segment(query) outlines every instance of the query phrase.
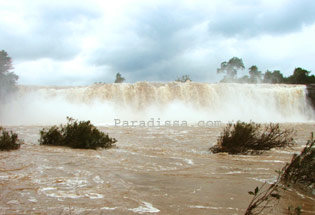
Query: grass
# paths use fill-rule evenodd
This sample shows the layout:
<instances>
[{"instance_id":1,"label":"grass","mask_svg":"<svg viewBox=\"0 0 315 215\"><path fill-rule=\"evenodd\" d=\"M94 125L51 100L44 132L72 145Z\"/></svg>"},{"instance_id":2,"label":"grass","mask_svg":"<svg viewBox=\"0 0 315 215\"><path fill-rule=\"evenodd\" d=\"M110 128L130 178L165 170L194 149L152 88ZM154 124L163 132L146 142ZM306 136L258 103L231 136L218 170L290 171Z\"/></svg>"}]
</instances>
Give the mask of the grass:
<instances>
[{"instance_id":1,"label":"grass","mask_svg":"<svg viewBox=\"0 0 315 215\"><path fill-rule=\"evenodd\" d=\"M112 147L116 141L116 139L110 137L106 134L97 129L97 128L88 121L78 121L71 118L67 117L68 121L66 125L54 126L47 130L43 128L40 132L40 137L39 141L40 145L63 146L74 148L87 149L108 148Z\"/></svg>"}]
</instances>

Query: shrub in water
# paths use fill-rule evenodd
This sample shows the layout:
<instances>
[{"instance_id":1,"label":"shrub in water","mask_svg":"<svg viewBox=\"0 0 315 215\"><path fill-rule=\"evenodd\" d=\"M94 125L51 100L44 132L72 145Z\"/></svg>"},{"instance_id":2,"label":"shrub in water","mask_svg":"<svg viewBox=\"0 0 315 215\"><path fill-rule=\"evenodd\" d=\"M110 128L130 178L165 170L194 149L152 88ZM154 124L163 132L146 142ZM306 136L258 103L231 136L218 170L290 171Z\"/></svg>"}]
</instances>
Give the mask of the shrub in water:
<instances>
[{"instance_id":1,"label":"shrub in water","mask_svg":"<svg viewBox=\"0 0 315 215\"><path fill-rule=\"evenodd\" d=\"M39 144L43 145L66 146L74 148L88 149L107 148L111 148L116 141L116 139L112 138L100 131L93 125L88 121L80 121L74 120L68 117L68 123L64 126L59 126L61 127L53 126L49 130L43 129L40 131L40 135Z\"/></svg>"},{"instance_id":2,"label":"shrub in water","mask_svg":"<svg viewBox=\"0 0 315 215\"><path fill-rule=\"evenodd\" d=\"M278 124L270 124L262 128L262 126L253 122L247 123L238 121L236 124L228 124L220 136L216 145L210 148L210 151L214 153L225 152L232 154L260 154L265 150L269 150L276 147L280 147L291 146L294 142L292 136L294 132L291 130L281 130Z\"/></svg>"},{"instance_id":3,"label":"shrub in water","mask_svg":"<svg viewBox=\"0 0 315 215\"><path fill-rule=\"evenodd\" d=\"M12 132L12 131L9 132L4 129L5 128L0 127L0 150L3 151L15 150L20 148L20 146L21 142L19 141L18 136L17 134Z\"/></svg>"}]
</instances>

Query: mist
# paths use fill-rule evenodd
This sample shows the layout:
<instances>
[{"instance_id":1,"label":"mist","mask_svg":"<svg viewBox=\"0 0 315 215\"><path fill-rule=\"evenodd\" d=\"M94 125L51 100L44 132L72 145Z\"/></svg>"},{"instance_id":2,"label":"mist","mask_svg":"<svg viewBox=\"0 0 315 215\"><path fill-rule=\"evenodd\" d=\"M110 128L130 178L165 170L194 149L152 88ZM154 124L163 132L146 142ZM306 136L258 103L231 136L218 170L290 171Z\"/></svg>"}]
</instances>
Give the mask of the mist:
<instances>
[{"instance_id":1,"label":"mist","mask_svg":"<svg viewBox=\"0 0 315 215\"><path fill-rule=\"evenodd\" d=\"M65 123L67 116L81 120L90 120L97 125L115 125L115 119L122 121L139 121L160 120L162 124L166 121L185 121L191 125L195 125L200 121L220 121L224 123L240 120L268 123L273 122L307 122L314 121L314 113L307 102L305 85L236 84L177 83L179 82L161 83L138 82L134 84L98 84L82 87L40 87L20 86L15 98L1 107L0 123L7 126L16 125L51 125Z\"/></svg>"}]
</instances>

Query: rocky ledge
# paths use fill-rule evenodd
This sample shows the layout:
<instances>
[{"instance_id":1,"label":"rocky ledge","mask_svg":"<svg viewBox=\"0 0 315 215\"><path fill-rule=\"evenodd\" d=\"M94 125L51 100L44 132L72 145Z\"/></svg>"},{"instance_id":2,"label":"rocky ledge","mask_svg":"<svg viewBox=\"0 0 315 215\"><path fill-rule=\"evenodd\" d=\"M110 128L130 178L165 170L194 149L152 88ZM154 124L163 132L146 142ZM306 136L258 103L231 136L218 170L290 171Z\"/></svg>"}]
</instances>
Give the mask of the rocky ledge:
<instances>
[{"instance_id":1,"label":"rocky ledge","mask_svg":"<svg viewBox=\"0 0 315 215\"><path fill-rule=\"evenodd\" d=\"M308 91L307 96L308 98L310 103L312 106L315 112L315 84L310 84L308 85L307 86L307 93Z\"/></svg>"}]
</instances>

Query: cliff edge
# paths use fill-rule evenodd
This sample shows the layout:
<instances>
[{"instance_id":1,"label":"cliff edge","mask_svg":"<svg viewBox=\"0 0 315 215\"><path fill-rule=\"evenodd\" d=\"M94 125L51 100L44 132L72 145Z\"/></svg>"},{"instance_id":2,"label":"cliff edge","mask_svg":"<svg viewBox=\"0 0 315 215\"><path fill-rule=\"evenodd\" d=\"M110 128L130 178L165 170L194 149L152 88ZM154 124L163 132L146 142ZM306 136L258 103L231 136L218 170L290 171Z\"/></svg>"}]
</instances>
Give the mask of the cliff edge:
<instances>
[{"instance_id":1,"label":"cliff edge","mask_svg":"<svg viewBox=\"0 0 315 215\"><path fill-rule=\"evenodd\" d=\"M309 101L313 108L314 111L315 109L315 84L311 84L307 85L307 96Z\"/></svg>"}]
</instances>

